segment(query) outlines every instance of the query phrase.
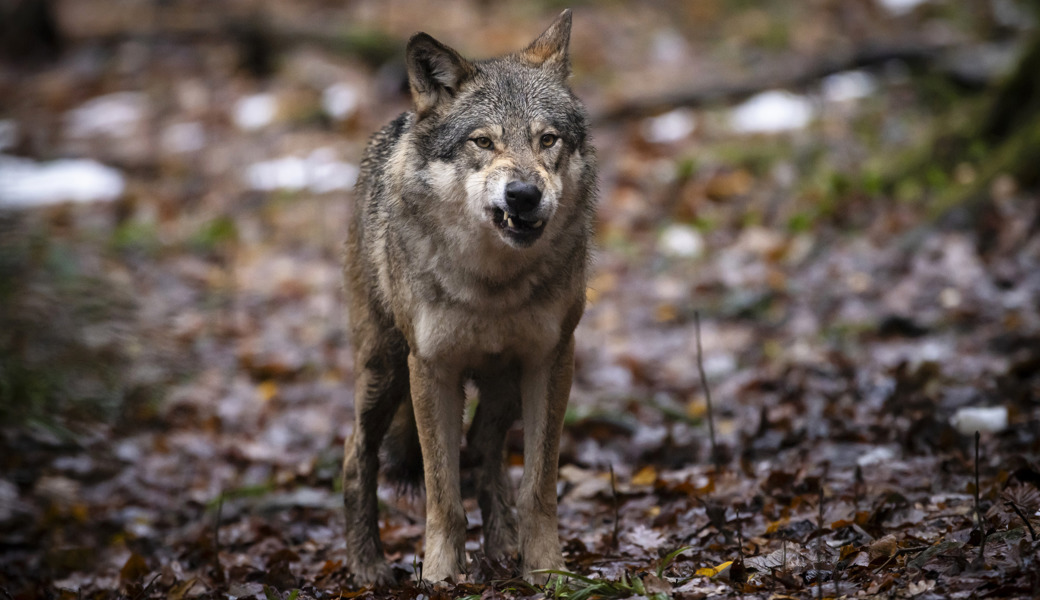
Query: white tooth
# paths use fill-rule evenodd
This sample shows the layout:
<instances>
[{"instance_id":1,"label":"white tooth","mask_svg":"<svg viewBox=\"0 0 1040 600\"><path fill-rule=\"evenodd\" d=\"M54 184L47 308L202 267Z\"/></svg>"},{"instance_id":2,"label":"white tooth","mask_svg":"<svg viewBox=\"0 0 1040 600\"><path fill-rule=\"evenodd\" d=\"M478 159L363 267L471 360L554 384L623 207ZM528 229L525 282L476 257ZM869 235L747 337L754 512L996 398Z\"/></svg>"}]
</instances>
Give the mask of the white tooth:
<instances>
[{"instance_id":1,"label":"white tooth","mask_svg":"<svg viewBox=\"0 0 1040 600\"><path fill-rule=\"evenodd\" d=\"M513 216L509 216L507 219L507 225L512 228L515 227L512 217Z\"/></svg>"},{"instance_id":2,"label":"white tooth","mask_svg":"<svg viewBox=\"0 0 1040 600\"><path fill-rule=\"evenodd\" d=\"M538 220L533 224L533 228L538 228L542 227L543 223L543 221L542 220Z\"/></svg>"}]
</instances>

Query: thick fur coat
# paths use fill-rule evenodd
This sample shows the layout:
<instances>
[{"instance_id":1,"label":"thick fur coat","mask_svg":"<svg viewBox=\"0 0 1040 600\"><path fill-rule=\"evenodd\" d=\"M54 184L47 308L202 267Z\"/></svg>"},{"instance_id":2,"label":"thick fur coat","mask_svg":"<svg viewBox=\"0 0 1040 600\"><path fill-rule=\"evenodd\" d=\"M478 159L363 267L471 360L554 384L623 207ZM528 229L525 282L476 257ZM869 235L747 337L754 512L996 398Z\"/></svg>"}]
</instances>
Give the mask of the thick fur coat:
<instances>
[{"instance_id":1,"label":"thick fur coat","mask_svg":"<svg viewBox=\"0 0 1040 600\"><path fill-rule=\"evenodd\" d=\"M520 53L472 62L425 34L416 34L407 45L407 64L415 111L401 115L372 138L363 160L347 247L345 276L355 361L355 429L347 443L343 472L348 564L359 583L387 584L395 581L379 540L376 489L382 446L389 475L403 478L423 472L427 510L423 578L432 581L452 579L465 571L465 517L459 489L459 451L463 430L464 382L472 380L480 400L467 440L480 460L477 482L486 554L496 557L518 556L521 573L530 580L545 580L536 570L564 567L557 533L556 490L559 442L573 371L573 332L583 312L595 199L595 166L585 109L568 87L570 14L567 10L538 38ZM506 431L520 417L524 430L524 473L516 495L504 463Z\"/></svg>"}]
</instances>

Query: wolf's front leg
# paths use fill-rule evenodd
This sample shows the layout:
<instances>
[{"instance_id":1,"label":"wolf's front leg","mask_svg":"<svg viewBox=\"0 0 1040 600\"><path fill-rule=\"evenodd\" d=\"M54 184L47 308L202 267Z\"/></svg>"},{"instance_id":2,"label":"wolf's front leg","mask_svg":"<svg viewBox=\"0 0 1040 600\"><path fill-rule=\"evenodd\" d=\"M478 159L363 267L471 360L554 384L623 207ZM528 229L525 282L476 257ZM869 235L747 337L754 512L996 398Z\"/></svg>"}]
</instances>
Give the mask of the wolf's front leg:
<instances>
[{"instance_id":1,"label":"wolf's front leg","mask_svg":"<svg viewBox=\"0 0 1040 600\"><path fill-rule=\"evenodd\" d=\"M460 374L450 372L418 357L413 353L408 359L414 412L423 456L426 493L426 514L425 553L422 574L423 579L430 581L450 580L466 570L464 549L466 520L461 498L459 475L459 451L461 440L464 395Z\"/></svg>"},{"instance_id":2,"label":"wolf's front leg","mask_svg":"<svg viewBox=\"0 0 1040 600\"><path fill-rule=\"evenodd\" d=\"M558 472L559 443L572 380L574 343L572 336L547 364L534 368L526 367L522 384L522 414L524 429L524 470L517 506L520 525L519 538L521 567L524 578L535 583L543 583L548 579L548 575L532 572L543 569L564 569L558 532L556 484Z\"/></svg>"}]
</instances>

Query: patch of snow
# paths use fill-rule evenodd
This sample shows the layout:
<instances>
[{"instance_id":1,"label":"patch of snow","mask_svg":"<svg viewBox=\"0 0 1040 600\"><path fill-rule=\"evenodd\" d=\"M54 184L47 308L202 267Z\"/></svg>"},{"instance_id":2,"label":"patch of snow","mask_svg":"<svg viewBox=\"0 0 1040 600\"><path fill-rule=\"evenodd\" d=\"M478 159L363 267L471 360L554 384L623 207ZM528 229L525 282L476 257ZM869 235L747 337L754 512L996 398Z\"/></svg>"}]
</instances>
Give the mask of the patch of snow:
<instances>
[{"instance_id":1,"label":"patch of snow","mask_svg":"<svg viewBox=\"0 0 1040 600\"><path fill-rule=\"evenodd\" d=\"M41 163L30 159L0 155L0 206L24 208L54 204L69 201L77 202L110 201L122 196L125 187L125 178L120 171L89 159L64 159Z\"/></svg>"},{"instance_id":2,"label":"patch of snow","mask_svg":"<svg viewBox=\"0 0 1040 600\"><path fill-rule=\"evenodd\" d=\"M977 431L983 433L1004 431L1008 425L1008 409L1002 405L995 407L961 407L950 419L951 425L960 433L964 435L970 435Z\"/></svg>"},{"instance_id":3,"label":"patch of snow","mask_svg":"<svg viewBox=\"0 0 1040 600\"><path fill-rule=\"evenodd\" d=\"M0 119L0 152L12 148L17 143L18 137L18 127L16 122L12 119Z\"/></svg>"},{"instance_id":4,"label":"patch of snow","mask_svg":"<svg viewBox=\"0 0 1040 600\"><path fill-rule=\"evenodd\" d=\"M322 106L324 111L335 120L345 120L355 113L359 105L359 95L355 88L345 83L336 83L326 88L322 94Z\"/></svg>"},{"instance_id":5,"label":"patch of snow","mask_svg":"<svg viewBox=\"0 0 1040 600\"><path fill-rule=\"evenodd\" d=\"M909 13L918 6L928 1L926 0L877 0L882 7L890 13L897 16Z\"/></svg>"},{"instance_id":6,"label":"patch of snow","mask_svg":"<svg viewBox=\"0 0 1040 600\"><path fill-rule=\"evenodd\" d=\"M674 224L667 227L662 233L658 242L658 249L661 253L672 256L686 258L693 258L702 255L704 251L704 245L703 236L694 228L688 225Z\"/></svg>"},{"instance_id":7,"label":"patch of snow","mask_svg":"<svg viewBox=\"0 0 1040 600\"><path fill-rule=\"evenodd\" d=\"M890 462L896 458L896 452L891 447L885 446L877 446L866 452L857 458L856 462L858 466L865 467L877 464Z\"/></svg>"},{"instance_id":8,"label":"patch of snow","mask_svg":"<svg viewBox=\"0 0 1040 600\"><path fill-rule=\"evenodd\" d=\"M641 127L644 138L651 143L671 143L684 139L694 130L696 123L693 113L687 109L675 109L659 116L645 119Z\"/></svg>"},{"instance_id":9,"label":"patch of snow","mask_svg":"<svg viewBox=\"0 0 1040 600\"><path fill-rule=\"evenodd\" d=\"M784 91L775 90L759 93L731 110L730 123L734 131L741 133L772 133L803 128L812 120L815 111L810 98Z\"/></svg>"},{"instance_id":10,"label":"patch of snow","mask_svg":"<svg viewBox=\"0 0 1040 600\"><path fill-rule=\"evenodd\" d=\"M308 189L314 193L325 193L350 189L356 181L359 171L357 166L336 159L334 151L329 148L319 148L305 158L290 156L259 162L248 167L245 175L246 183L253 189L261 191L285 190L294 191Z\"/></svg>"},{"instance_id":11,"label":"patch of snow","mask_svg":"<svg viewBox=\"0 0 1040 600\"><path fill-rule=\"evenodd\" d=\"M202 124L196 121L171 124L162 131L161 143L164 150L172 154L183 154L196 152L203 149L206 144L206 133Z\"/></svg>"},{"instance_id":12,"label":"patch of snow","mask_svg":"<svg viewBox=\"0 0 1040 600\"><path fill-rule=\"evenodd\" d=\"M65 114L65 123L67 135L74 139L85 139L97 137L106 137L125 138L133 136L141 127L147 111L147 100L144 94L139 92L118 92L94 98Z\"/></svg>"},{"instance_id":13,"label":"patch of snow","mask_svg":"<svg viewBox=\"0 0 1040 600\"><path fill-rule=\"evenodd\" d=\"M842 102L864 98L874 94L878 88L876 78L867 72L860 70L853 70L833 74L824 78L822 82L822 94L825 100L832 102Z\"/></svg>"},{"instance_id":14,"label":"patch of snow","mask_svg":"<svg viewBox=\"0 0 1040 600\"><path fill-rule=\"evenodd\" d=\"M717 379L735 372L737 368L737 363L735 358L730 354L720 353L722 354L711 354L704 358L704 367L706 376L710 379Z\"/></svg>"},{"instance_id":15,"label":"patch of snow","mask_svg":"<svg viewBox=\"0 0 1040 600\"><path fill-rule=\"evenodd\" d=\"M278 107L277 98L271 93L260 93L241 98L234 105L232 111L232 117L235 124L238 128L247 131L252 131L261 129L272 123L277 113Z\"/></svg>"},{"instance_id":16,"label":"patch of snow","mask_svg":"<svg viewBox=\"0 0 1040 600\"><path fill-rule=\"evenodd\" d=\"M358 167L350 163L338 160L334 151L330 148L319 148L311 153L308 158L309 176L308 188L315 193L325 193L342 190L347 190L353 187L357 179L359 172Z\"/></svg>"}]
</instances>

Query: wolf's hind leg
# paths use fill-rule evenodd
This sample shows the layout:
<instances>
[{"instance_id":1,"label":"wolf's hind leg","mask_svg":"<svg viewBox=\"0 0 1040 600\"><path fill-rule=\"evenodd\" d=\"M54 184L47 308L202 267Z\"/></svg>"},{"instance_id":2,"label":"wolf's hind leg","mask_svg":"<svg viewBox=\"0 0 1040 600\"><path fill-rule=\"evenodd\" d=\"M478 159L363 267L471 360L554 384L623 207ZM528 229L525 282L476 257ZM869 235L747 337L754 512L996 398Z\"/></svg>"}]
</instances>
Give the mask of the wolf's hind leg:
<instances>
[{"instance_id":1,"label":"wolf's hind leg","mask_svg":"<svg viewBox=\"0 0 1040 600\"><path fill-rule=\"evenodd\" d=\"M477 485L478 502L482 513L485 552L492 560L513 557L517 551L517 518L515 512L515 496L505 461L505 446L506 436L512 424L519 417L521 404L518 368L476 379L479 396L479 403L468 437L468 443L474 454L480 458Z\"/></svg>"},{"instance_id":2,"label":"wolf's hind leg","mask_svg":"<svg viewBox=\"0 0 1040 600\"><path fill-rule=\"evenodd\" d=\"M347 566L359 583L383 585L394 583L393 571L385 559L379 537L377 492L380 444L401 402L407 400L409 393L407 362L407 346L397 333L393 332L372 343L359 343L355 357L355 426L352 436L345 442L345 455L342 472L346 525L346 540Z\"/></svg>"}]
</instances>

